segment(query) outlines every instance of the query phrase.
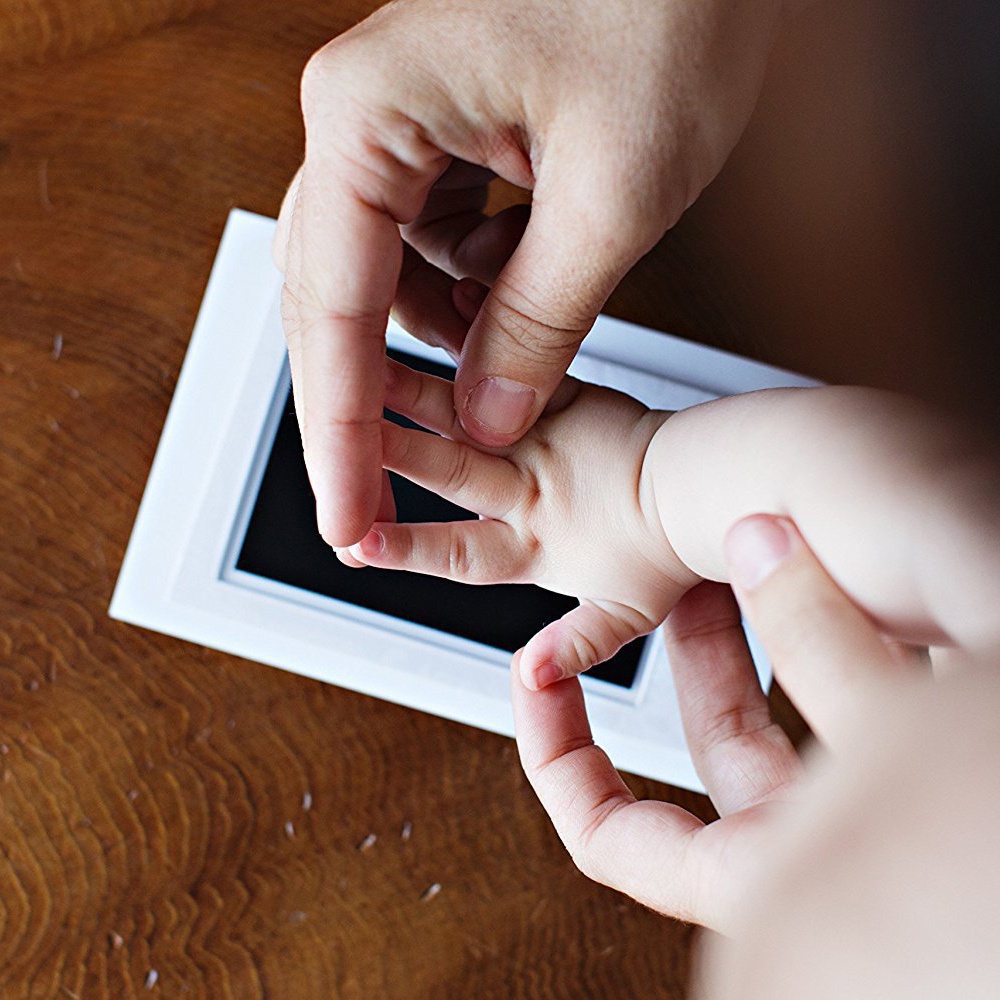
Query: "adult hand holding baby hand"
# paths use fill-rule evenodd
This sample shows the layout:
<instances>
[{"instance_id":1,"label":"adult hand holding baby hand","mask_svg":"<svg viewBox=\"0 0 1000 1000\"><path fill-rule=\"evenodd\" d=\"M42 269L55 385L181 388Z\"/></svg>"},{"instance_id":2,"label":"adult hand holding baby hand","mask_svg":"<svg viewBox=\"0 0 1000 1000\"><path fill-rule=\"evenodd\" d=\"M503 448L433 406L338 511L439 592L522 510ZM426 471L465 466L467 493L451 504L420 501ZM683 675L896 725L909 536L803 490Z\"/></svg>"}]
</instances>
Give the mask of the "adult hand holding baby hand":
<instances>
[{"instance_id":1,"label":"adult hand holding baby hand","mask_svg":"<svg viewBox=\"0 0 1000 1000\"><path fill-rule=\"evenodd\" d=\"M612 289L715 176L744 127L755 102L781 8L781 0L655 0L629 5L593 0L512 0L473 6L442 0L402 0L382 9L314 55L303 77L306 159L282 206L274 256L285 273L283 314L306 459L322 534L330 545L345 546L360 540L378 513L392 510L381 471L382 338L391 307L410 332L462 354L453 400L466 433L484 445L506 445L519 438L541 412ZM533 192L531 213L518 208L488 219L483 213L487 184L494 174ZM491 286L482 305L461 301L474 285L452 286L455 278L472 278ZM467 334L463 315L479 312Z\"/></svg>"},{"instance_id":2,"label":"adult hand holding baby hand","mask_svg":"<svg viewBox=\"0 0 1000 1000\"><path fill-rule=\"evenodd\" d=\"M739 609L728 586L705 582L688 591L666 619L664 630L686 733L695 766L720 816L708 824L670 802L637 801L602 750L593 743L579 681L573 678L536 692L526 689L514 664L512 683L517 740L524 771L578 867L594 879L626 893L660 912L728 933L752 910L751 890L762 869L773 860L773 836L796 797L802 770L797 751L772 717L745 640ZM913 676L912 666L830 579L790 521L756 515L737 524L728 535L727 554L743 611L769 653L775 674L819 736L835 752L850 735L850 723L862 706L869 710L885 682Z\"/></svg>"},{"instance_id":3,"label":"adult hand holding baby hand","mask_svg":"<svg viewBox=\"0 0 1000 1000\"><path fill-rule=\"evenodd\" d=\"M581 607L542 631L514 658L512 689L517 742L526 774L578 866L588 875L665 913L725 931L737 925L754 881L769 859L773 833L797 792L801 769L797 751L773 719L743 634L739 609L728 586L699 581L670 548L642 473L650 442L671 420L618 393L568 380L551 408L518 444L488 453L470 444L453 410L449 384L392 362L386 380L389 406L443 436L385 426L387 465L484 516L480 520L441 525L380 524L350 553L369 565L412 569L470 582L531 581L581 596ZM738 522L725 539L725 562L744 611L771 656L774 672L819 737L834 749L847 740L858 705L876 702L883 682L913 675L912 665L833 581L787 518L759 514ZM606 755L593 742L577 672L612 654L619 644L654 627L666 615L664 630L692 759L721 817L708 825L676 804L636 800ZM548 685L541 671L552 662L565 679Z\"/></svg>"},{"instance_id":4,"label":"adult hand holding baby hand","mask_svg":"<svg viewBox=\"0 0 1000 1000\"><path fill-rule=\"evenodd\" d=\"M919 406L869 389L768 390L713 402L672 415L650 411L621 393L568 380L536 426L516 444L489 452L470 443L453 409L449 384L391 363L386 381L389 406L441 435L384 426L386 465L481 515L480 521L420 525L380 524L350 552L360 562L475 582L534 582L581 598L580 608L542 630L515 659L513 686L516 725L524 768L578 865L591 876L670 914L725 930L736 925L756 875L765 869L782 804L797 796L799 764L795 750L769 714L729 587L701 581L712 578L730 581L772 660L775 674L821 739L835 751L855 745L860 707L885 705L885 691L898 692L901 678L924 677L926 664L900 644L932 642L974 651L993 636L996 481L993 464L973 448L941 473L934 456L953 453L959 432ZM684 724L696 766L721 816L708 825L674 804L636 801L591 737L580 686L573 676L663 620ZM950 527L911 544L913 525L926 523L927 510ZM921 490L925 505L908 518L897 499ZM865 482L848 509L832 484ZM984 584L955 601L954 579ZM805 524L822 564L787 515ZM554 663L564 680L549 684L543 669ZM821 464L816 460L815 441L824 441Z\"/></svg>"},{"instance_id":5,"label":"adult hand holding baby hand","mask_svg":"<svg viewBox=\"0 0 1000 1000\"><path fill-rule=\"evenodd\" d=\"M405 429L387 421L382 427L385 466L481 516L478 521L418 524L379 523L342 557L351 562L421 572L475 584L526 582L579 598L580 605L530 639L519 660L525 682L533 689L578 674L614 655L626 643L655 629L679 597L699 579L675 555L661 527L650 479L642 474L649 443L670 414L650 410L624 394L567 378L544 414L523 439L507 448L486 451L470 443L453 410L451 384L392 361L387 364L387 406L436 433Z\"/></svg>"}]
</instances>

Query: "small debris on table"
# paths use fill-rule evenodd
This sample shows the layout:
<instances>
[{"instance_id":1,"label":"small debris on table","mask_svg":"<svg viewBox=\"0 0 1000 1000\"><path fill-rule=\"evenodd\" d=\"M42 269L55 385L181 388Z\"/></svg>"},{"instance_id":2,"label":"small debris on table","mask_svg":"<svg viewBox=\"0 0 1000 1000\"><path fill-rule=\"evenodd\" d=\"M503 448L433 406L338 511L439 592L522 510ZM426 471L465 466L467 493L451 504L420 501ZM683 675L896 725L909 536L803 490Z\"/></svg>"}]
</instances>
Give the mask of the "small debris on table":
<instances>
[{"instance_id":1,"label":"small debris on table","mask_svg":"<svg viewBox=\"0 0 1000 1000\"><path fill-rule=\"evenodd\" d=\"M284 831L289 840L295 838L295 829L292 820L286 820L284 824Z\"/></svg>"},{"instance_id":2,"label":"small debris on table","mask_svg":"<svg viewBox=\"0 0 1000 1000\"><path fill-rule=\"evenodd\" d=\"M407 842L410 840L412 833L412 822L407 820L403 824L401 829L400 838L403 842Z\"/></svg>"},{"instance_id":3,"label":"small debris on table","mask_svg":"<svg viewBox=\"0 0 1000 1000\"><path fill-rule=\"evenodd\" d=\"M311 794L308 790L304 792L302 799L302 810L308 812L312 809L313 799Z\"/></svg>"},{"instance_id":4,"label":"small debris on table","mask_svg":"<svg viewBox=\"0 0 1000 1000\"><path fill-rule=\"evenodd\" d=\"M146 990L151 990L156 986L158 979L158 971L155 969L150 969L146 976L144 985Z\"/></svg>"},{"instance_id":5,"label":"small debris on table","mask_svg":"<svg viewBox=\"0 0 1000 1000\"><path fill-rule=\"evenodd\" d=\"M435 882L426 888L419 898L421 902L426 902L432 899L442 891L442 884Z\"/></svg>"},{"instance_id":6,"label":"small debris on table","mask_svg":"<svg viewBox=\"0 0 1000 1000\"><path fill-rule=\"evenodd\" d=\"M63 350L64 342L62 334L56 334L53 339L52 356L53 360L59 360Z\"/></svg>"},{"instance_id":7,"label":"small debris on table","mask_svg":"<svg viewBox=\"0 0 1000 1000\"><path fill-rule=\"evenodd\" d=\"M374 833L369 833L357 846L357 852L364 852L370 849L377 841L377 835Z\"/></svg>"},{"instance_id":8,"label":"small debris on table","mask_svg":"<svg viewBox=\"0 0 1000 1000\"><path fill-rule=\"evenodd\" d=\"M109 940L113 950L120 950L124 944L124 940L121 935L114 931L109 933Z\"/></svg>"}]
</instances>

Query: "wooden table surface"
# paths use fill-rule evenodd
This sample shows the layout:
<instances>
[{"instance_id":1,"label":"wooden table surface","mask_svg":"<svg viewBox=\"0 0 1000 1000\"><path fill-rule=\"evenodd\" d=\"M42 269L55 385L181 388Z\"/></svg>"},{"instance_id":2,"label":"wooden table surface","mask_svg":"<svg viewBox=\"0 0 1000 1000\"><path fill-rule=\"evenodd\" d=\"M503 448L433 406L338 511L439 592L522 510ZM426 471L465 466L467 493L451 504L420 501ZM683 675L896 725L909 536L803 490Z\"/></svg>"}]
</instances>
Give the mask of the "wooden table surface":
<instances>
[{"instance_id":1,"label":"wooden table surface","mask_svg":"<svg viewBox=\"0 0 1000 1000\"><path fill-rule=\"evenodd\" d=\"M0 11L0 322L0 993L4 997L370 998L375 997L679 997L687 975L692 932L577 874L522 776L511 741L112 621L107 606L222 228L232 205L274 215L302 150L297 81L307 55L372 9L370 0L136 0L124 5L113 0L24 0ZM784 40L760 112L722 178L622 286L608 308L621 316L825 377L899 384L949 399L949 364L921 356L931 337L915 317L927 295L882 261L901 217L879 206L885 174L848 172L830 194L829 175L871 140L864 127L844 132L851 113L867 123L864 86L842 88L838 129L824 129L807 105L844 66L818 62L813 90L789 87L797 57L820 28L807 20ZM706 800L647 780L629 779L637 795L664 797L709 816ZM880 340L853 329L871 309L893 320ZM790 252L794 233L826 248L818 258ZM837 214L838 206L860 198L864 212ZM894 364L904 337L911 351L907 366ZM851 66L861 80L869 65L863 51ZM501 189L496 204L519 196Z\"/></svg>"}]
</instances>

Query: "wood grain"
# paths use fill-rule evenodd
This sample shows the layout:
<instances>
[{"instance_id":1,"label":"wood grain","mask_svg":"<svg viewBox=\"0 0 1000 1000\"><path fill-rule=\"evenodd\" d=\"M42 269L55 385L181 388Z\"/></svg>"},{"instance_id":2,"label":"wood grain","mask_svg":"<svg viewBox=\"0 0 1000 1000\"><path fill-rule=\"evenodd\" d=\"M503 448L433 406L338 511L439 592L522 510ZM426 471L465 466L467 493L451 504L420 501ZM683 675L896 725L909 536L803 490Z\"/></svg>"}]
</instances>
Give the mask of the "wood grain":
<instances>
[{"instance_id":1,"label":"wood grain","mask_svg":"<svg viewBox=\"0 0 1000 1000\"><path fill-rule=\"evenodd\" d=\"M125 3L112 3L107 0L6 0L0 11L0 65L57 59L131 37L153 28L183 19L196 12L211 7L215 0L129 0Z\"/></svg>"},{"instance_id":2,"label":"wood grain","mask_svg":"<svg viewBox=\"0 0 1000 1000\"><path fill-rule=\"evenodd\" d=\"M259 2L224 5L159 29L53 62L67 47L48 46L43 66L25 65L0 77L0 668L0 994L5 998L186 996L211 998L680 996L691 933L578 876L524 781L509 741L123 625L106 617L110 595L226 214L235 205L274 215L301 151L297 80L309 52L367 12L363 5ZM635 782L644 794L669 794L654 783ZM122 5L92 0L110 18ZM673 795L704 809L697 796Z\"/></svg>"},{"instance_id":3,"label":"wood grain","mask_svg":"<svg viewBox=\"0 0 1000 1000\"><path fill-rule=\"evenodd\" d=\"M376 997L681 997L688 970L691 929L658 917L577 875L521 774L510 741L111 621L106 609L226 214L233 205L273 215L302 152L297 83L308 54L371 10L366 0L208 1L20 0L2 7L0 61L19 65L0 76L0 967L0 996L25 997L371 998ZM797 224L815 236L823 218L796 206L787 182L773 196L787 224L769 231L756 175L742 147L707 195L625 281L609 307L619 315L833 378L863 372L921 387L925 367L883 373L859 336L809 353L800 332L813 316L829 327L852 312L844 294L874 296L881 282L863 262L813 286L818 296L776 301L774 281L809 281L811 263L781 243ZM780 72L746 143L767 164L768 137L787 131ZM632 778L637 794L666 798L709 816L704 798ZM521 197L501 189L495 205Z\"/></svg>"}]
</instances>

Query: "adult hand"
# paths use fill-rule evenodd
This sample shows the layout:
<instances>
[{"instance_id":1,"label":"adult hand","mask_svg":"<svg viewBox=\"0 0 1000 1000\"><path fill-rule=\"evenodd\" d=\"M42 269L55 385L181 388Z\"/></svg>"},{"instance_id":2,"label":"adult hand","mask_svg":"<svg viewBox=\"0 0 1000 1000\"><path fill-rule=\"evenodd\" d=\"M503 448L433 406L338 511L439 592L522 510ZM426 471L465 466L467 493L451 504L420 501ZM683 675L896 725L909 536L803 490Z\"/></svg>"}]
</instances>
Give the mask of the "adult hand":
<instances>
[{"instance_id":1,"label":"adult hand","mask_svg":"<svg viewBox=\"0 0 1000 1000\"><path fill-rule=\"evenodd\" d=\"M623 891L660 912L725 931L734 929L745 906L747 892L796 798L801 768L795 749L772 717L745 642L738 608L728 587L706 582L689 591L668 617L664 627L684 724L694 763L721 818L708 824L669 802L636 801L604 753L593 743L578 680L567 680L535 692L523 686L515 663L512 681L517 742L525 772L577 865L593 879ZM857 699L875 699L888 680L911 674L912 665L838 589L788 520L756 515L735 525L727 539L727 554L743 609L767 650L776 675L822 739L834 749L850 736L845 721Z\"/></svg>"},{"instance_id":2,"label":"adult hand","mask_svg":"<svg viewBox=\"0 0 1000 1000\"><path fill-rule=\"evenodd\" d=\"M283 204L274 250L285 275L283 313L307 466L317 499L320 530L329 544L342 547L360 540L375 518L383 490L381 472L382 337L391 307L415 334L461 352L454 402L467 433L482 444L499 447L515 441L537 418L612 289L714 177L742 131L756 98L783 0L650 0L634 5L591 0L511 0L472 6L449 0L398 0L326 46L311 59L301 85L306 134L306 159ZM513 210L488 220L483 214L487 184L495 174L534 192L531 211Z\"/></svg>"},{"instance_id":3,"label":"adult hand","mask_svg":"<svg viewBox=\"0 0 1000 1000\"><path fill-rule=\"evenodd\" d=\"M692 996L712 1000L783 1000L807 996L875 998L997 997L1000 993L1000 957L993 932L1000 912L1000 855L996 848L1000 798L995 794L1000 746L1000 679L998 650L965 651L960 668L945 672L939 683L890 683L880 699L878 682L907 673L893 655L882 658L876 636L846 613L839 636L832 630L839 617L820 589L802 610L807 620L792 624L779 605L796 599L794 574L782 569L751 601L767 618L776 613L785 618L788 629L771 620L782 645L795 642L796 666L814 667L819 659L833 668L783 679L812 687L809 701L837 751L811 767L791 813L775 832L727 936L704 936ZM852 653L877 666L866 677L849 658Z\"/></svg>"}]
</instances>

